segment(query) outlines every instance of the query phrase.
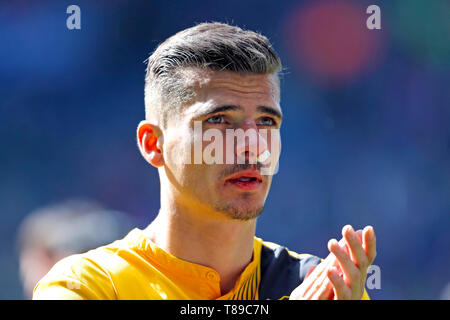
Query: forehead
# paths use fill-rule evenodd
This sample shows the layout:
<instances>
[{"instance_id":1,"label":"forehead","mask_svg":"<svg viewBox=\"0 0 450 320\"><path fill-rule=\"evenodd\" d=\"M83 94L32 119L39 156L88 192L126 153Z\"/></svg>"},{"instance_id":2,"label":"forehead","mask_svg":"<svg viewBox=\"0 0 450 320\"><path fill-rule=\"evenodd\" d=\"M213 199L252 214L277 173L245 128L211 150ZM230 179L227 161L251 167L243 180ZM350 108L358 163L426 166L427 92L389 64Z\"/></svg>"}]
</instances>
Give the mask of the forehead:
<instances>
[{"instance_id":1,"label":"forehead","mask_svg":"<svg viewBox=\"0 0 450 320\"><path fill-rule=\"evenodd\" d=\"M255 74L248 75L225 71L220 71L198 70L188 70L187 79L190 87L194 89L196 93L195 101L191 106L187 108L189 113L194 112L199 107L199 103L228 104L239 105L243 107L250 105L264 105L273 107L280 110L279 101L279 83L278 76L274 74L267 74L263 75Z\"/></svg>"}]
</instances>

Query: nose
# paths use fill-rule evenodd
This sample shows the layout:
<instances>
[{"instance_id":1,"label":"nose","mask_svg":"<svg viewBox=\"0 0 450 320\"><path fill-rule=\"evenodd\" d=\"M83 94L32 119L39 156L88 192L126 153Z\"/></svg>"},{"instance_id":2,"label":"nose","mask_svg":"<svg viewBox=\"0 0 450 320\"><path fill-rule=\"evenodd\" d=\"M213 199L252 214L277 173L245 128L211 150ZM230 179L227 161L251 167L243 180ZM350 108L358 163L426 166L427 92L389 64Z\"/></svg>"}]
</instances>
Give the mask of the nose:
<instances>
[{"instance_id":1,"label":"nose","mask_svg":"<svg viewBox=\"0 0 450 320\"><path fill-rule=\"evenodd\" d=\"M252 164L256 164L258 160L258 157L267 155L269 151L267 141L267 136L260 132L255 128L249 128L245 131L244 138L238 136L237 141L236 149L237 159L237 164L243 164L247 163Z\"/></svg>"}]
</instances>

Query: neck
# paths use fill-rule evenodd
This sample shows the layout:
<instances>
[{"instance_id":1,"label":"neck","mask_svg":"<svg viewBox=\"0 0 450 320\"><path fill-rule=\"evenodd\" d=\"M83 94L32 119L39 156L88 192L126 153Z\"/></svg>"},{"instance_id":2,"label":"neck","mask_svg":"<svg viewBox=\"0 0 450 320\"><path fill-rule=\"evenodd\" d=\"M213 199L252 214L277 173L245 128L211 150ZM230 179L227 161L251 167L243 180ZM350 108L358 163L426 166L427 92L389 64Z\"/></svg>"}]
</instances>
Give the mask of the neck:
<instances>
[{"instance_id":1,"label":"neck","mask_svg":"<svg viewBox=\"0 0 450 320\"><path fill-rule=\"evenodd\" d=\"M246 221L236 220L225 217L220 213L202 212L201 208L189 208L178 205L174 202L168 203L161 202L161 209L157 217L145 230L146 234L154 243L167 252L183 260L213 268L220 275L222 295L232 289L240 274L252 260L253 246L256 224L256 218Z\"/></svg>"}]
</instances>

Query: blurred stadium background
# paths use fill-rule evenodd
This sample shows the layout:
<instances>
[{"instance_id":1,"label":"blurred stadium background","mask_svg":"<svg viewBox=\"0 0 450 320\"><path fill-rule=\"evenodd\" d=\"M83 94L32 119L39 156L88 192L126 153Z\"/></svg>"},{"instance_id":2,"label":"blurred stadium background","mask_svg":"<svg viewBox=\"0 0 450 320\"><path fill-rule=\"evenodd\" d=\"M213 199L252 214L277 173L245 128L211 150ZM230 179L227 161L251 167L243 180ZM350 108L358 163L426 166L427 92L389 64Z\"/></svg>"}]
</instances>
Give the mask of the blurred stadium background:
<instances>
[{"instance_id":1,"label":"blurred stadium background","mask_svg":"<svg viewBox=\"0 0 450 320\"><path fill-rule=\"evenodd\" d=\"M279 172L275 178L265 211L258 222L257 236L286 245L291 250L327 256L326 242L331 237L339 237L342 226L349 223L358 228L371 223L375 228L378 240L378 255L374 263L381 267L381 290L368 290L372 299L449 299L450 267L450 22L450 2L446 0L417 0L371 1L360 0L156 1L107 0L87 1L16 1L0 1L0 299L23 299L15 244L19 225L28 214L39 207L71 197L88 197L100 201L109 208L129 214L139 227L145 227L155 216L159 207L159 182L156 171L142 159L136 147L135 128L144 115L143 90L145 60L156 45L177 31L204 21L222 21L259 31L269 37L282 59L285 69L282 85L282 106L285 116L282 132L283 148ZM366 9L372 3L381 7L382 30L368 30ZM81 30L68 30L66 9L71 3L81 7Z\"/></svg>"}]
</instances>

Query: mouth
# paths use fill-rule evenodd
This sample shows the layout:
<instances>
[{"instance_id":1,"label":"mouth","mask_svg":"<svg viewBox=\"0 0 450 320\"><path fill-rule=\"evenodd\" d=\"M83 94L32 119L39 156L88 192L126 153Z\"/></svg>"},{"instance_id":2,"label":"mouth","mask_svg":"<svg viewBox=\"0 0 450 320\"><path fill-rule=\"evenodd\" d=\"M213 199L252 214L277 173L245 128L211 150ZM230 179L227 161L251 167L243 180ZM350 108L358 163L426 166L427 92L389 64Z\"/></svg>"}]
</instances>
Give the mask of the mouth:
<instances>
[{"instance_id":1,"label":"mouth","mask_svg":"<svg viewBox=\"0 0 450 320\"><path fill-rule=\"evenodd\" d=\"M229 177L225 180L225 184L243 190L249 191L253 190L257 190L261 185L263 181L262 182L262 177L258 170L248 170L246 171L242 171L235 174Z\"/></svg>"}]
</instances>

